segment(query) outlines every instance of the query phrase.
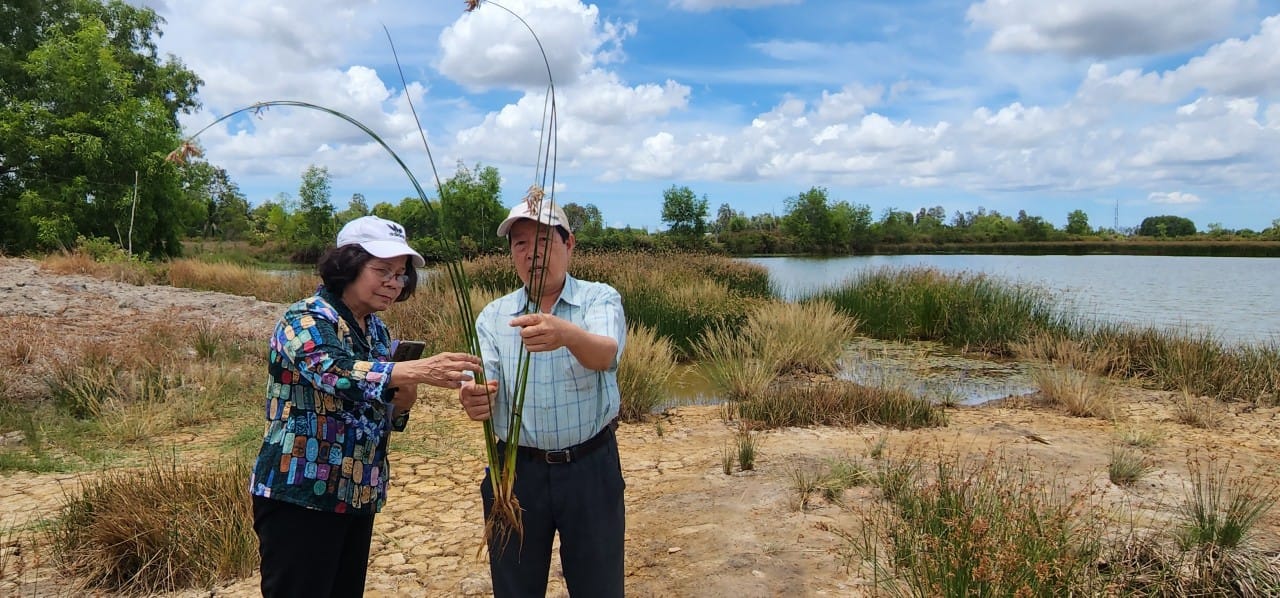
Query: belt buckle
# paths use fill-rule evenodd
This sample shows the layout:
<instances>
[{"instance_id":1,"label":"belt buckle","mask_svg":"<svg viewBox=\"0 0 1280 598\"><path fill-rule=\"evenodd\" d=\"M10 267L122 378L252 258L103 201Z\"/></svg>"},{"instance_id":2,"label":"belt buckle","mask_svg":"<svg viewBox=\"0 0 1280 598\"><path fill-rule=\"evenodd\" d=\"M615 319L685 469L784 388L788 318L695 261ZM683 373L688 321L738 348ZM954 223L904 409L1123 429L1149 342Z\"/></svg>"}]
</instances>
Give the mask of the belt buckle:
<instances>
[{"instance_id":1,"label":"belt buckle","mask_svg":"<svg viewBox=\"0 0 1280 598\"><path fill-rule=\"evenodd\" d=\"M545 461L549 464L562 464L571 462L571 451L567 449L547 451L544 454Z\"/></svg>"}]
</instances>

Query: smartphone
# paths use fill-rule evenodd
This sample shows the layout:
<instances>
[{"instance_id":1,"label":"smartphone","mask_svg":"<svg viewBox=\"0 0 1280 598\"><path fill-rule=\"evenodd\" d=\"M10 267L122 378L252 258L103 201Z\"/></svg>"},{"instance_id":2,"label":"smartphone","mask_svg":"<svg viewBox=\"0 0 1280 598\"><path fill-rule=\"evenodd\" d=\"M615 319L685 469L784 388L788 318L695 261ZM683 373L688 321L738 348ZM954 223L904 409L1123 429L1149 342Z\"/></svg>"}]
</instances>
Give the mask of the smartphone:
<instances>
[{"instance_id":1,"label":"smartphone","mask_svg":"<svg viewBox=\"0 0 1280 598\"><path fill-rule=\"evenodd\" d=\"M390 361L398 362L419 359L425 351L425 342L408 340L400 340L396 344Z\"/></svg>"}]
</instances>

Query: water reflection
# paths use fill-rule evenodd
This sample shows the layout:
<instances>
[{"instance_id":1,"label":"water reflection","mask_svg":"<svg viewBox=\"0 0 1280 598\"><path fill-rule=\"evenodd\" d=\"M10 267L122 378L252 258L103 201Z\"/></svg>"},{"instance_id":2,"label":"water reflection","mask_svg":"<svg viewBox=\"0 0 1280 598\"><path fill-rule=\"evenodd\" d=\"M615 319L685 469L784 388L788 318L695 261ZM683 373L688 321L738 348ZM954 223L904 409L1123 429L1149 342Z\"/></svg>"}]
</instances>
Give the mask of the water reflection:
<instances>
[{"instance_id":1,"label":"water reflection","mask_svg":"<svg viewBox=\"0 0 1280 598\"><path fill-rule=\"evenodd\" d=\"M838 377L868 386L888 386L906 389L918 396L928 398L936 402L975 405L992 400L1035 392L1037 388L1031 380L1028 364L1010 361L996 361L966 356L942 344L923 342L901 343L858 337L849 344L839 363ZM667 390L671 400L658 407L658 411L674 406L718 404L724 400L698 370L696 365L681 364Z\"/></svg>"}]
</instances>

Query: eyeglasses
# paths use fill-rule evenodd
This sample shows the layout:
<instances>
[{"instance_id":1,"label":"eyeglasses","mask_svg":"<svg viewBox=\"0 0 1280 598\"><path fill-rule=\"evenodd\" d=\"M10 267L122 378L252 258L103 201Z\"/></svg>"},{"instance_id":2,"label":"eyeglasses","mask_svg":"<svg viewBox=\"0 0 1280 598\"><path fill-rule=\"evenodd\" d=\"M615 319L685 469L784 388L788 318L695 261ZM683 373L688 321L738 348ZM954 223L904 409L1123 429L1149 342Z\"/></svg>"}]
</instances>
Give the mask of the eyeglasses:
<instances>
[{"instance_id":1,"label":"eyeglasses","mask_svg":"<svg viewBox=\"0 0 1280 598\"><path fill-rule=\"evenodd\" d=\"M397 274L393 271L384 268L373 266L367 268L383 283L395 281L401 286L407 286L409 281L409 276L406 274Z\"/></svg>"}]
</instances>

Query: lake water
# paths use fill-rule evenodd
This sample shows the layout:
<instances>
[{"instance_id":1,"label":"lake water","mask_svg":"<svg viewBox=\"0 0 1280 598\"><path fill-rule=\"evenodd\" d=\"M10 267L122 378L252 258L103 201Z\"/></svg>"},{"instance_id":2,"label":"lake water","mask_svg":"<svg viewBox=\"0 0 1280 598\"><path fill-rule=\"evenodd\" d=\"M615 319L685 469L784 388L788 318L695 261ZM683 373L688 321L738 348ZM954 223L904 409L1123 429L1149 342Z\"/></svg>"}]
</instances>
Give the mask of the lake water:
<instances>
[{"instance_id":1,"label":"lake water","mask_svg":"<svg viewBox=\"0 0 1280 598\"><path fill-rule=\"evenodd\" d=\"M776 290L785 298L793 299L842 282L872 269L927 267L946 272L983 273L1012 283L1043 289L1058 301L1062 309L1100 321L1213 334L1223 341L1235 343L1280 342L1280 259L1103 255L1067 256L956 255L898 255L894 256L852 256L827 258L767 257L744 259L767 267Z\"/></svg>"},{"instance_id":2,"label":"lake water","mask_svg":"<svg viewBox=\"0 0 1280 598\"><path fill-rule=\"evenodd\" d=\"M765 266L779 295L792 300L876 269L927 267L951 273L980 273L1047 291L1063 310L1100 321L1209 334L1229 343L1280 342L1280 259L1137 256L1111 256L904 255L821 258L771 257L745 259ZM932 398L948 396L969 404L1036 391L1024 364L984 361L935 344L899 343L858 338L841 361L841 376L864 383L891 382ZM674 404L719 402L713 389L692 366L681 366L673 394ZM926 353L929 363L941 363L950 374L921 369Z\"/></svg>"}]
</instances>

